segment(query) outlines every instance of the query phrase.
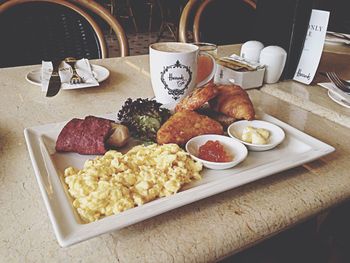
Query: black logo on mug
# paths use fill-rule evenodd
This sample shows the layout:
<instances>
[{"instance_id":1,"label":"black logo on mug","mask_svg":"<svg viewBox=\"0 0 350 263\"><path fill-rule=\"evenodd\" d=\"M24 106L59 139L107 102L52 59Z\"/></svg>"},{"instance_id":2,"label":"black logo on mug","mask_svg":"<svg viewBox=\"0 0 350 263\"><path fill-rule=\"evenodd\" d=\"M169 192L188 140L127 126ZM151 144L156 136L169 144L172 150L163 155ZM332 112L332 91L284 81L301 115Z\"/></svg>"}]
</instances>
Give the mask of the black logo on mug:
<instances>
[{"instance_id":1,"label":"black logo on mug","mask_svg":"<svg viewBox=\"0 0 350 263\"><path fill-rule=\"evenodd\" d=\"M190 83L192 79L192 72L190 67L182 64L181 64L178 59L175 64L169 66L165 66L162 72L161 73L161 80L164 85L164 87L168 92L169 96L170 94L174 100L178 100L184 93Z\"/></svg>"}]
</instances>

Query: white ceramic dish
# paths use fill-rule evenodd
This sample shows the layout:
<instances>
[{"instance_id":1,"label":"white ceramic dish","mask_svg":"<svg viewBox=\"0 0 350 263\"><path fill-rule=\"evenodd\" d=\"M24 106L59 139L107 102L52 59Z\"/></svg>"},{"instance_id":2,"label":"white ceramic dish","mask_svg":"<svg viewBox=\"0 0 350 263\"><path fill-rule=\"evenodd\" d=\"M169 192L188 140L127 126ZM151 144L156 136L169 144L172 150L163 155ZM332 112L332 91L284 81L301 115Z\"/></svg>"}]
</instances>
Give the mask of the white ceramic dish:
<instances>
[{"instance_id":1,"label":"white ceramic dish","mask_svg":"<svg viewBox=\"0 0 350 263\"><path fill-rule=\"evenodd\" d=\"M327 89L328 91L328 96L335 102L342 106L349 108L350 106L350 95L344 92L336 90L334 84L330 82L325 82L323 83L316 83L320 86ZM346 80L349 81L350 81L350 80Z\"/></svg>"},{"instance_id":2,"label":"white ceramic dish","mask_svg":"<svg viewBox=\"0 0 350 263\"><path fill-rule=\"evenodd\" d=\"M283 130L275 124L261 120L257 120L249 121L243 120L245 121L240 121L232 123L228 128L228 132L229 136L247 146L248 149L252 151L264 151L272 149L281 143L285 139L285 134ZM268 140L268 144L260 145L245 142L245 141L241 140L242 136L243 129L248 126L251 126L255 128L262 128L266 129L270 132L270 136Z\"/></svg>"},{"instance_id":3,"label":"white ceramic dish","mask_svg":"<svg viewBox=\"0 0 350 263\"><path fill-rule=\"evenodd\" d=\"M102 234L108 232L128 226L176 208L216 194L268 176L281 171L309 162L334 151L333 147L322 142L266 114L261 114L261 119L277 125L284 129L287 137L280 146L272 150L264 152L250 152L246 159L238 166L224 170L216 170L204 169L202 173L202 179L186 186L177 194L156 200L141 206L128 210L117 215L107 217L95 222L87 224L82 223L71 203L71 199L67 193L66 188L61 180L64 169L70 165L81 169L86 159L95 157L81 155L73 153L55 153L55 142L60 131L66 123L53 123L25 129L24 134L37 181L50 219L52 223L54 232L60 245L65 247ZM114 119L115 113L103 117Z\"/></svg>"},{"instance_id":4,"label":"white ceramic dish","mask_svg":"<svg viewBox=\"0 0 350 263\"><path fill-rule=\"evenodd\" d=\"M348 108L350 108L350 102L348 102L341 97L336 93L331 91L332 90L328 90L328 95L333 101L342 106Z\"/></svg>"},{"instance_id":5,"label":"white ceramic dish","mask_svg":"<svg viewBox=\"0 0 350 263\"><path fill-rule=\"evenodd\" d=\"M216 135L212 134L213 135L203 135L197 136L193 138L186 143L186 151L190 154L192 158L202 163L205 167L210 169L219 170L231 168L235 166L244 160L247 156L248 152L245 146L241 143L229 137L220 135ZM205 144L209 140L215 141L219 141L224 147L225 151L233 157L232 161L228 162L213 162L204 160L198 157L198 153L199 147Z\"/></svg>"},{"instance_id":6,"label":"white ceramic dish","mask_svg":"<svg viewBox=\"0 0 350 263\"><path fill-rule=\"evenodd\" d=\"M104 67L97 65L95 65L91 64L92 68L92 71L94 76L99 83L105 80L109 77L110 73L108 69ZM30 83L39 86L41 86L41 67L38 69L37 69L30 71L26 76L26 80Z\"/></svg>"}]
</instances>

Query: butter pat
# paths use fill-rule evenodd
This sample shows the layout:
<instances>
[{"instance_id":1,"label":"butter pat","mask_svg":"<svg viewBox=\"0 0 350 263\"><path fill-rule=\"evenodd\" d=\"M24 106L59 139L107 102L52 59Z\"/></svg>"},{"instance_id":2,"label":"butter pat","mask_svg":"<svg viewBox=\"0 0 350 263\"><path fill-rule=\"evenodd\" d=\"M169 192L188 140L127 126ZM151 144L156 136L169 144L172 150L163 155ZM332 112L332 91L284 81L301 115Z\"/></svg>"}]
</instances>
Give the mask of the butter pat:
<instances>
[{"instance_id":1,"label":"butter pat","mask_svg":"<svg viewBox=\"0 0 350 263\"><path fill-rule=\"evenodd\" d=\"M249 143L260 145L263 145L268 143L268 140L270 136L270 132L268 130L261 128L255 128L251 126L248 126L243 129L243 130L241 139L246 142Z\"/></svg>"}]
</instances>

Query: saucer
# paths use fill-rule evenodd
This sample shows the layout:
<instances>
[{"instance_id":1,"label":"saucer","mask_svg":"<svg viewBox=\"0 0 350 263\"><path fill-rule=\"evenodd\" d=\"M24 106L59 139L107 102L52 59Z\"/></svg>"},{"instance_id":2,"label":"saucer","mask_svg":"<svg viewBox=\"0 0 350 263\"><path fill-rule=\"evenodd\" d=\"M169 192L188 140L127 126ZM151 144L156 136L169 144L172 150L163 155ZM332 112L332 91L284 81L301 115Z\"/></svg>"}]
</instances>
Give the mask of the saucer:
<instances>
[{"instance_id":1,"label":"saucer","mask_svg":"<svg viewBox=\"0 0 350 263\"><path fill-rule=\"evenodd\" d=\"M249 150L254 151L266 151L274 148L281 143L285 138L285 133L282 128L281 128L275 124L266 121L260 120L255 120L249 121L245 120L241 120L233 123L228 127L227 131L230 137L244 144ZM244 128L250 126L257 128L262 128L268 130L270 134L268 144L255 144L246 142L241 139Z\"/></svg>"},{"instance_id":2,"label":"saucer","mask_svg":"<svg viewBox=\"0 0 350 263\"><path fill-rule=\"evenodd\" d=\"M99 83L105 80L109 77L110 73L108 69L104 67L97 65L93 65L92 63L92 71L94 76ZM30 83L39 86L41 86L41 68L30 71L26 76L26 80Z\"/></svg>"},{"instance_id":3,"label":"saucer","mask_svg":"<svg viewBox=\"0 0 350 263\"><path fill-rule=\"evenodd\" d=\"M206 168L217 170L221 170L231 168L237 165L243 161L247 157L248 153L247 148L241 143L227 136L212 134L208 134L204 135L200 135L193 138L188 141L185 146L186 150L194 160L201 162ZM226 162L217 162L209 161L202 159L198 157L199 148L210 140L215 141L219 141L233 158L232 161Z\"/></svg>"},{"instance_id":4,"label":"saucer","mask_svg":"<svg viewBox=\"0 0 350 263\"><path fill-rule=\"evenodd\" d=\"M329 90L328 91L328 96L335 102L342 106L347 107L345 108L350 108L350 102L348 102L340 97L340 96L333 92Z\"/></svg>"}]
</instances>

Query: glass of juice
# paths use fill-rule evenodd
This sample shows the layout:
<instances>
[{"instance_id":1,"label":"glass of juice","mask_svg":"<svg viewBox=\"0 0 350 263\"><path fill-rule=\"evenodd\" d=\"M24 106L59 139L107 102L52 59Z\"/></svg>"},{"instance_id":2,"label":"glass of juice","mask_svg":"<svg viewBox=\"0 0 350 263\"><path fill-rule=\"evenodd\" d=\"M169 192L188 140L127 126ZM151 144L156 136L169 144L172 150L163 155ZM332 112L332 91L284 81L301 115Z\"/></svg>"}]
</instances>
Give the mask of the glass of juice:
<instances>
[{"instance_id":1,"label":"glass of juice","mask_svg":"<svg viewBox=\"0 0 350 263\"><path fill-rule=\"evenodd\" d=\"M206 78L212 71L214 66L212 60L207 56L199 56L197 62L198 66L197 73L197 80L196 82L198 83ZM215 58L216 58L217 54L217 45L212 43L196 42L198 43L193 43L193 44L198 46L200 51L207 53L211 55Z\"/></svg>"}]
</instances>

